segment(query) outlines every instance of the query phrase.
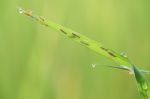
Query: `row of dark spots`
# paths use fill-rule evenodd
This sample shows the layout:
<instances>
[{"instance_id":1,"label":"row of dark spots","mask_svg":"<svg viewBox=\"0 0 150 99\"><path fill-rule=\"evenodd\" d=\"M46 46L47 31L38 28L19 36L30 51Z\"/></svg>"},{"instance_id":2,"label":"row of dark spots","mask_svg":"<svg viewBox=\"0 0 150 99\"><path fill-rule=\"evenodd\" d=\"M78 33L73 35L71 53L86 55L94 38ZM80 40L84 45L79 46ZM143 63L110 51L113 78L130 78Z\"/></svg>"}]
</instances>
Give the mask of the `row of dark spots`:
<instances>
[{"instance_id":1,"label":"row of dark spots","mask_svg":"<svg viewBox=\"0 0 150 99\"><path fill-rule=\"evenodd\" d=\"M71 36L68 37L75 38L80 38L80 36L74 33L73 32ZM80 43L82 43L84 45L89 46L89 44L83 41L80 41ZM60 29L61 32L65 34L67 34L67 32L66 32L62 29Z\"/></svg>"},{"instance_id":2,"label":"row of dark spots","mask_svg":"<svg viewBox=\"0 0 150 99\"><path fill-rule=\"evenodd\" d=\"M68 37L75 38L80 38L80 36L74 33L73 32L71 36ZM59 30L65 34L67 34L67 32L66 32L62 29Z\"/></svg>"},{"instance_id":3,"label":"row of dark spots","mask_svg":"<svg viewBox=\"0 0 150 99\"><path fill-rule=\"evenodd\" d=\"M109 50L103 47L100 47L101 49L105 51L110 55L114 57L118 57L116 55Z\"/></svg>"}]
</instances>

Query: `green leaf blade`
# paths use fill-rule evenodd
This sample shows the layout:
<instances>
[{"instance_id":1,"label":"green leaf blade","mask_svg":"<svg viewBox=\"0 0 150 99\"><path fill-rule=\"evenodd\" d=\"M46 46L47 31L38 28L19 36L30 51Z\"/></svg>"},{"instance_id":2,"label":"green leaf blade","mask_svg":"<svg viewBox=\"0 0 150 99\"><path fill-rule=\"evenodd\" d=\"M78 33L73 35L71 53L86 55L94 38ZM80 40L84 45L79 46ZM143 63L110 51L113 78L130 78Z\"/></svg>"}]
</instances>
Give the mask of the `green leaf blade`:
<instances>
[{"instance_id":1,"label":"green leaf blade","mask_svg":"<svg viewBox=\"0 0 150 99\"><path fill-rule=\"evenodd\" d=\"M148 73L150 72L145 71L141 71L134 66L133 65L128 58L115 52L110 49L106 48L100 43L87 37L72 30L68 28L64 27L61 25L55 23L51 21L49 21L40 17L40 16L35 15L29 11L21 9L22 8L19 8L19 12L21 12L21 13L26 15L37 21L41 24L54 30L60 32L66 36L67 37L73 40L90 49L93 51L97 52L99 54L109 58L113 60L118 63L118 64L123 67L118 68L120 67L113 67L112 65L112 68L117 68L125 70L130 71L130 69L133 69L132 73L133 72L134 74L137 82L137 86L141 97L141 99L150 99L150 98L149 94L150 96L149 87L147 81L143 75L143 72Z\"/></svg>"},{"instance_id":2,"label":"green leaf blade","mask_svg":"<svg viewBox=\"0 0 150 99\"><path fill-rule=\"evenodd\" d=\"M137 82L137 86L141 97L141 99L149 99L149 86L147 81L144 76L137 67L133 66L133 71Z\"/></svg>"},{"instance_id":3,"label":"green leaf blade","mask_svg":"<svg viewBox=\"0 0 150 99\"><path fill-rule=\"evenodd\" d=\"M85 36L74 31L68 28L64 27L61 25L55 23L51 21L49 21L40 17L40 16L35 15L32 13L31 12L31 11L24 10L20 8L19 7L19 11L24 14L39 22L43 25L52 29L56 31L58 31L62 33L69 38L75 41L88 48L100 54L101 55L105 56L115 61L120 65L125 66L132 67L132 65L128 58L116 53L116 52L113 51L102 46L102 44Z\"/></svg>"}]
</instances>

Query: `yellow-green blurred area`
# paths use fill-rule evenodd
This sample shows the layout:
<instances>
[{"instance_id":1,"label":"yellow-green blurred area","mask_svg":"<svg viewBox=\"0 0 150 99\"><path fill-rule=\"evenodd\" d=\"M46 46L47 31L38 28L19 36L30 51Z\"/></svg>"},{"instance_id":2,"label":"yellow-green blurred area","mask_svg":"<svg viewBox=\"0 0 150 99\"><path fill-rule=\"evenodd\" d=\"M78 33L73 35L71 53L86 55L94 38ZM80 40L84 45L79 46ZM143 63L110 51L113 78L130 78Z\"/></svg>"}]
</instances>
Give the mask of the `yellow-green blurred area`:
<instances>
[{"instance_id":1,"label":"yellow-green blurred area","mask_svg":"<svg viewBox=\"0 0 150 99\"><path fill-rule=\"evenodd\" d=\"M27 9L31 9L35 13L44 17L47 19L55 22L72 29L91 38L100 42L107 47L119 53L126 52L128 56L134 64L143 69L150 69L150 22L150 0L0 0L0 99L139 99L139 95L136 86L135 78L124 71L115 69L111 69L100 65L117 65L113 61L90 50L65 37L58 32L56 32L41 25L27 17L18 13L17 7L21 7ZM95 69L92 69L92 64L98 64Z\"/></svg>"}]
</instances>

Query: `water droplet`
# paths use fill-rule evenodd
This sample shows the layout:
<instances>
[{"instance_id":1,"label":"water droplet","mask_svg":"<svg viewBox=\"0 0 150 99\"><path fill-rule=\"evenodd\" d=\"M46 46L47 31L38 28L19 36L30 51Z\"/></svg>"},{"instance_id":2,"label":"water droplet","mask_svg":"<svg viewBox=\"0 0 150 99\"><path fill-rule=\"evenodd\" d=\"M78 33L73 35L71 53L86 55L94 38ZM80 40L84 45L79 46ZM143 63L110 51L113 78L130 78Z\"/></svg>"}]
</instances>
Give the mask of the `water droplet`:
<instances>
[{"instance_id":1,"label":"water droplet","mask_svg":"<svg viewBox=\"0 0 150 99\"><path fill-rule=\"evenodd\" d=\"M19 8L19 13L22 14L23 13L23 9L21 8Z\"/></svg>"},{"instance_id":2,"label":"water droplet","mask_svg":"<svg viewBox=\"0 0 150 99\"><path fill-rule=\"evenodd\" d=\"M122 55L120 56L127 57L126 53L124 52L123 52L119 54Z\"/></svg>"},{"instance_id":3,"label":"water droplet","mask_svg":"<svg viewBox=\"0 0 150 99\"><path fill-rule=\"evenodd\" d=\"M92 68L95 68L96 66L96 64L92 64Z\"/></svg>"},{"instance_id":4,"label":"water droplet","mask_svg":"<svg viewBox=\"0 0 150 99\"><path fill-rule=\"evenodd\" d=\"M143 82L142 84L142 88L145 90L148 90L148 86L147 82Z\"/></svg>"}]
</instances>

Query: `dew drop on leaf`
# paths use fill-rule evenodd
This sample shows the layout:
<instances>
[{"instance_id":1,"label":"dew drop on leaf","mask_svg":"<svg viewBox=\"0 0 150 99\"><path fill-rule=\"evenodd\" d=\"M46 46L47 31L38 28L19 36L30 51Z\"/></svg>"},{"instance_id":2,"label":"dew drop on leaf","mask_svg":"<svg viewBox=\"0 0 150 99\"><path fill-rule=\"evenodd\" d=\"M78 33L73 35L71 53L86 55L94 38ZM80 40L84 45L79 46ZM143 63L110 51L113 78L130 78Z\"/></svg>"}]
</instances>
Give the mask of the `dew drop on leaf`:
<instances>
[{"instance_id":1,"label":"dew drop on leaf","mask_svg":"<svg viewBox=\"0 0 150 99\"><path fill-rule=\"evenodd\" d=\"M95 68L96 66L96 64L92 64L92 68Z\"/></svg>"},{"instance_id":2,"label":"dew drop on leaf","mask_svg":"<svg viewBox=\"0 0 150 99\"><path fill-rule=\"evenodd\" d=\"M148 86L147 82L143 82L145 83L142 83L142 87L144 90L148 90Z\"/></svg>"},{"instance_id":3,"label":"dew drop on leaf","mask_svg":"<svg viewBox=\"0 0 150 99\"><path fill-rule=\"evenodd\" d=\"M119 54L122 55L120 56L127 57L127 54L124 52L123 52Z\"/></svg>"}]
</instances>

